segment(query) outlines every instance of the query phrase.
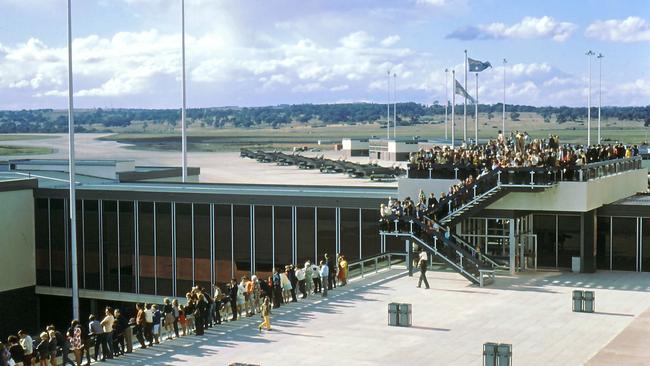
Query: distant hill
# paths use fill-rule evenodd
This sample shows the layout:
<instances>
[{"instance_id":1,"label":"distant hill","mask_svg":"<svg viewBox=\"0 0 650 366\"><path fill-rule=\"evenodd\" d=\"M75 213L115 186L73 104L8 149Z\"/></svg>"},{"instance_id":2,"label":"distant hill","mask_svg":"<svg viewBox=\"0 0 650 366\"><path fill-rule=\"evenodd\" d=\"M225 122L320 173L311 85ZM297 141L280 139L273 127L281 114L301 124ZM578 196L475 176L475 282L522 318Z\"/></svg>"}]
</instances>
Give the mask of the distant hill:
<instances>
[{"instance_id":1,"label":"distant hill","mask_svg":"<svg viewBox=\"0 0 650 366\"><path fill-rule=\"evenodd\" d=\"M235 127L245 128L260 127L279 127L292 124L302 124L317 125L371 123L384 120L386 115L386 105L369 103L343 103L339 104L304 104L257 107L239 107L193 108L187 111L189 125L215 129ZM180 120L180 109L103 109L79 109L75 114L76 132L110 132L121 131L137 125L132 132L158 125L172 129L176 127ZM0 111L0 133L59 133L67 131L67 112L62 110L41 109L39 110ZM508 117L514 121L518 120L519 112L536 113L545 121L560 123L584 120L587 116L587 107L537 107L521 105L507 105ZM410 102L397 104L398 120L401 126L428 123L439 123L444 115L444 106L437 103L429 106ZM604 107L601 112L606 118L630 121L637 121L647 127L650 126L650 105L643 107ZM479 107L479 113L486 113L490 119L500 118L502 104L487 105L482 103ZM592 108L592 117L596 117L597 109ZM469 114L473 116L474 108L470 108Z\"/></svg>"}]
</instances>

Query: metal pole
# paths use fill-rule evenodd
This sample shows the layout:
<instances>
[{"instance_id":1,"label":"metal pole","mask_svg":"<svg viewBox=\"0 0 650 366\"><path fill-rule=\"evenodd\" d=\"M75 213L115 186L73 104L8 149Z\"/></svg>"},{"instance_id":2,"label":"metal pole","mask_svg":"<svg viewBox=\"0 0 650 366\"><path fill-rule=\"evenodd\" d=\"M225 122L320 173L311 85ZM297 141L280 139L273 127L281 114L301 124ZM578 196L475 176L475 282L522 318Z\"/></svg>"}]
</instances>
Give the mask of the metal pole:
<instances>
[{"instance_id":1,"label":"metal pole","mask_svg":"<svg viewBox=\"0 0 650 366\"><path fill-rule=\"evenodd\" d=\"M68 40L68 117L69 139L69 188L70 192L69 205L69 214L71 233L70 238L71 244L72 284L72 305L73 319L80 320L79 315L79 295L78 272L77 240L76 217L76 194L75 190L76 180L75 164L74 121L73 86L72 55L72 41L71 0L68 0L68 12L67 16L68 26L67 30Z\"/></svg>"},{"instance_id":2,"label":"metal pole","mask_svg":"<svg viewBox=\"0 0 650 366\"><path fill-rule=\"evenodd\" d=\"M599 90L598 111L598 115L597 138L597 143L600 144L601 142L601 117L602 95L602 58L605 56L600 53L599 53L597 57L599 61Z\"/></svg>"},{"instance_id":3,"label":"metal pole","mask_svg":"<svg viewBox=\"0 0 650 366\"><path fill-rule=\"evenodd\" d=\"M467 138L467 92L464 97L464 107L463 128L463 141L466 142ZM467 84L467 50L465 50L464 71L464 88L466 92L468 87Z\"/></svg>"},{"instance_id":4,"label":"metal pole","mask_svg":"<svg viewBox=\"0 0 650 366\"><path fill-rule=\"evenodd\" d=\"M397 94L396 96L397 90L396 77L397 77L396 73L393 74L394 82L394 95L393 93L394 98L393 119L394 122L393 127L393 136L395 140L396 138L396 128L397 124L396 117Z\"/></svg>"},{"instance_id":5,"label":"metal pole","mask_svg":"<svg viewBox=\"0 0 650 366\"><path fill-rule=\"evenodd\" d=\"M448 138L448 107L449 103L448 92L448 69L445 69L445 140L449 139Z\"/></svg>"},{"instance_id":6,"label":"metal pole","mask_svg":"<svg viewBox=\"0 0 650 366\"><path fill-rule=\"evenodd\" d=\"M478 131L479 127L478 120L478 100L479 102L478 95L478 73L475 73L476 77L476 92L475 111L475 144L478 144Z\"/></svg>"},{"instance_id":7,"label":"metal pole","mask_svg":"<svg viewBox=\"0 0 650 366\"><path fill-rule=\"evenodd\" d=\"M505 140L506 133L505 128L505 124L506 102L506 67L507 61L504 57L503 62L503 95L502 116L502 133Z\"/></svg>"},{"instance_id":8,"label":"metal pole","mask_svg":"<svg viewBox=\"0 0 650 366\"><path fill-rule=\"evenodd\" d=\"M185 0L181 0L182 10L181 12L182 16L181 22L182 28L182 98L181 122L182 144L182 181L184 184L187 180L187 150L186 127L185 123L186 117L186 77L185 54Z\"/></svg>"},{"instance_id":9,"label":"metal pole","mask_svg":"<svg viewBox=\"0 0 650 366\"><path fill-rule=\"evenodd\" d=\"M387 98L388 96L387 103L387 140L390 139L390 70L388 70L387 73Z\"/></svg>"},{"instance_id":10,"label":"metal pole","mask_svg":"<svg viewBox=\"0 0 650 366\"><path fill-rule=\"evenodd\" d=\"M452 103L451 107L452 111L451 124L451 146L453 149L455 142L455 103L456 87L455 70L452 70L452 81L453 85L452 98Z\"/></svg>"},{"instance_id":11,"label":"metal pole","mask_svg":"<svg viewBox=\"0 0 650 366\"><path fill-rule=\"evenodd\" d=\"M591 66L591 57L595 53L590 50L586 53L588 64L588 97L587 120L588 118L587 125L587 146L589 147L591 144L590 134L591 122Z\"/></svg>"}]
</instances>

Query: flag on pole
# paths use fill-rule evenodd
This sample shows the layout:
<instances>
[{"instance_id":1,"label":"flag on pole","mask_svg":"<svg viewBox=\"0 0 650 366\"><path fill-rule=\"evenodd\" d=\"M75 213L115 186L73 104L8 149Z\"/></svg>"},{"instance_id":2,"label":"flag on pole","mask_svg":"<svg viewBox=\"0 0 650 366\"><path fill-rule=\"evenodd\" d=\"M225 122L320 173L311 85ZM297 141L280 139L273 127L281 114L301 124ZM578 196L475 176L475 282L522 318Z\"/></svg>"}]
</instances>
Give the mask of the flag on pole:
<instances>
[{"instance_id":1,"label":"flag on pole","mask_svg":"<svg viewBox=\"0 0 650 366\"><path fill-rule=\"evenodd\" d=\"M469 95L469 94L457 80L453 80L455 81L455 84L454 93L462 96L468 99L473 103L475 102L471 95Z\"/></svg>"},{"instance_id":2,"label":"flag on pole","mask_svg":"<svg viewBox=\"0 0 650 366\"><path fill-rule=\"evenodd\" d=\"M472 72L480 72L492 66L489 61L483 62L481 61L468 58L469 67L469 71Z\"/></svg>"}]
</instances>

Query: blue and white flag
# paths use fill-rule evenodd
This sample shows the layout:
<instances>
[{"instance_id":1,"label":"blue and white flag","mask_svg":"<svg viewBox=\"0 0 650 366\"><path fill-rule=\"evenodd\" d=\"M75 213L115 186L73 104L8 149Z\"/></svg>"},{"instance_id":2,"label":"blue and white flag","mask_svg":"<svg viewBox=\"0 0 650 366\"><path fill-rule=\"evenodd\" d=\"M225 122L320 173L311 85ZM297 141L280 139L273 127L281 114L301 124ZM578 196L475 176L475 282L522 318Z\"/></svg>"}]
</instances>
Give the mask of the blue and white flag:
<instances>
[{"instance_id":1,"label":"blue and white flag","mask_svg":"<svg viewBox=\"0 0 650 366\"><path fill-rule=\"evenodd\" d=\"M469 58L468 59L469 71L472 72L480 72L492 66L489 61L483 62Z\"/></svg>"},{"instance_id":2,"label":"blue and white flag","mask_svg":"<svg viewBox=\"0 0 650 366\"><path fill-rule=\"evenodd\" d=\"M472 102L470 103L474 103L474 98L472 98L457 80L455 80L455 84L454 93L458 95L460 95L470 100Z\"/></svg>"}]
</instances>

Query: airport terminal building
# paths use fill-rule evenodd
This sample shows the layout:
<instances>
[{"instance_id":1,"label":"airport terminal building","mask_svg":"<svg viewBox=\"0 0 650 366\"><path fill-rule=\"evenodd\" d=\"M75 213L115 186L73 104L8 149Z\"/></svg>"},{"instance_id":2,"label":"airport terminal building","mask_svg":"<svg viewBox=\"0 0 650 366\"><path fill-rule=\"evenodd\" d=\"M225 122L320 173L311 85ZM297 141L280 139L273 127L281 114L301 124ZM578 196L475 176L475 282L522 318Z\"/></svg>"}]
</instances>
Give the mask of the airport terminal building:
<instances>
[{"instance_id":1,"label":"airport terminal building","mask_svg":"<svg viewBox=\"0 0 650 366\"><path fill-rule=\"evenodd\" d=\"M263 279L277 266L322 258L324 253L344 253L350 262L389 251L404 252L415 241L392 232L379 232L378 207L390 197L417 196L417 191L438 192L446 190L458 177L417 176L411 172L394 186L378 187L350 187L198 183L199 168L189 169L195 183L179 183L180 168L138 167L131 161L80 161L77 178L77 224L79 279L82 314L86 314L105 303L161 302L162 297L182 297L194 283L208 288L254 272ZM584 169L584 175L571 180L559 178L550 183L530 175L526 181L512 179L504 172L497 195L476 203L471 209L459 213L453 224L455 236L487 255L502 258L511 272L549 269L568 270L578 264L580 271L613 270L650 272L650 197L644 193L647 189L647 170L641 167L639 158L600 163ZM69 319L71 276L71 263L67 161L47 160L22 160L3 163L0 168L0 224L4 254L0 260L4 273L0 282L0 305L6 315L19 307L29 316L3 321L1 333L15 332L19 328L38 327L51 319Z\"/></svg>"}]
</instances>

